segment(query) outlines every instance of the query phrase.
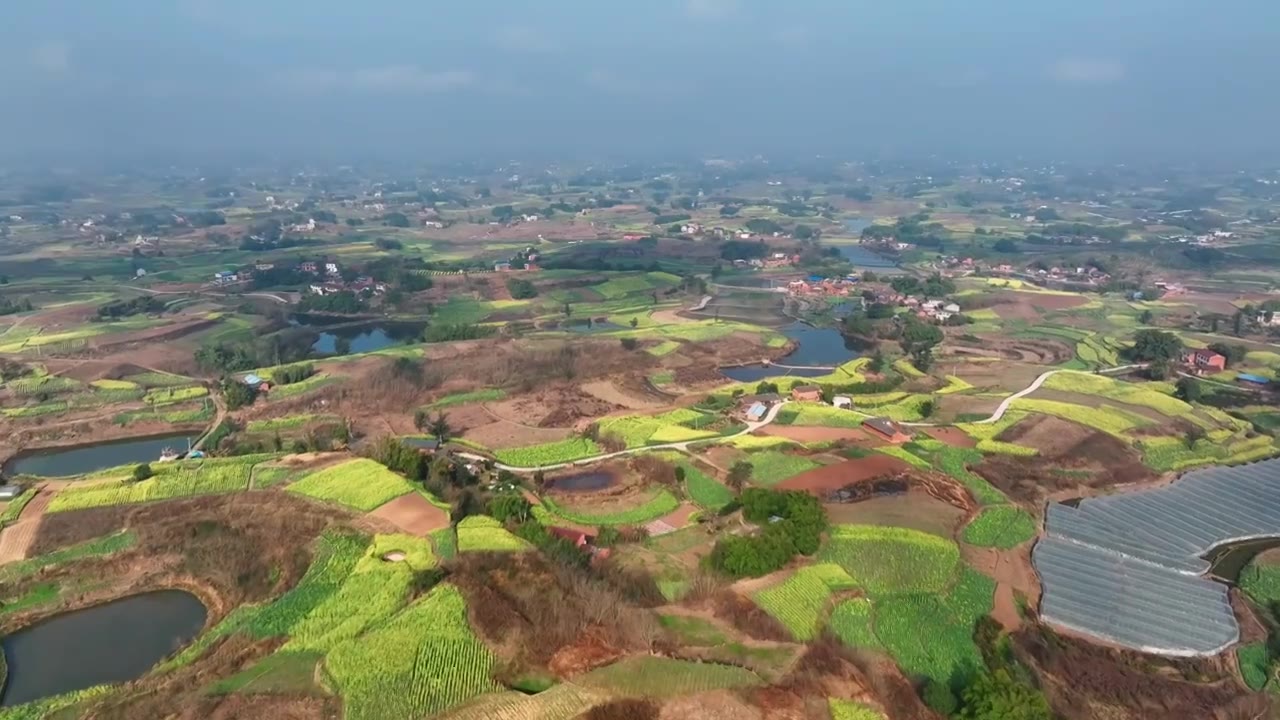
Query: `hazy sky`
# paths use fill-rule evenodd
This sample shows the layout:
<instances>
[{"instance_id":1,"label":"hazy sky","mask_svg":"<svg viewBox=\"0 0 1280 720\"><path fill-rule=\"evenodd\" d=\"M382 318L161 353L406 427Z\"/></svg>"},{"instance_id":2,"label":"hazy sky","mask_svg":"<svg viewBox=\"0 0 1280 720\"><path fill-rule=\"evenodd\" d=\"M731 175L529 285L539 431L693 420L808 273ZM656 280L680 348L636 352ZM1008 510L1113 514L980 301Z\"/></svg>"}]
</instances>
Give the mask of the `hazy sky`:
<instances>
[{"instance_id":1,"label":"hazy sky","mask_svg":"<svg viewBox=\"0 0 1280 720\"><path fill-rule=\"evenodd\" d=\"M303 153L339 157L401 149L426 154L640 154L652 152L1031 152L1061 156L1162 152L1271 154L1279 148L1280 1L1253 0L503 0L8 0L0 17L0 154L62 152Z\"/></svg>"}]
</instances>

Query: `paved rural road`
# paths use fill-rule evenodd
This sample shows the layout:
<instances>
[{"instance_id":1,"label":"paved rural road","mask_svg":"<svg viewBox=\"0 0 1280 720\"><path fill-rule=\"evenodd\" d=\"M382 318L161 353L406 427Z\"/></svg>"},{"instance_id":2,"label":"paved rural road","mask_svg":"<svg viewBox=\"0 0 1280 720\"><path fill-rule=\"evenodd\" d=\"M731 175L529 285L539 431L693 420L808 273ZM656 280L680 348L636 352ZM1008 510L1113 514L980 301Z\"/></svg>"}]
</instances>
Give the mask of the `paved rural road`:
<instances>
[{"instance_id":1,"label":"paved rural road","mask_svg":"<svg viewBox=\"0 0 1280 720\"><path fill-rule=\"evenodd\" d=\"M131 289L154 295L207 295L221 297L227 297L228 293L218 293L207 290L179 290L163 291L137 286L129 286ZM253 292L249 293L242 293L241 296L246 297L256 297L265 298L283 304L288 304L289 300L281 296L272 293L262 292Z\"/></svg>"},{"instance_id":2,"label":"paved rural road","mask_svg":"<svg viewBox=\"0 0 1280 720\"><path fill-rule=\"evenodd\" d=\"M725 440L748 434L768 425L773 422L786 401L773 406L761 421L748 424L745 429L735 434L718 438L707 438L682 442L647 446L598 455L569 462L532 467L511 466L502 463L494 462L495 468L515 472L531 472L548 471L572 467L649 451L669 450L688 451L689 445L716 439ZM459 453L457 456L476 461L488 461L489 458L469 453Z\"/></svg>"}]
</instances>

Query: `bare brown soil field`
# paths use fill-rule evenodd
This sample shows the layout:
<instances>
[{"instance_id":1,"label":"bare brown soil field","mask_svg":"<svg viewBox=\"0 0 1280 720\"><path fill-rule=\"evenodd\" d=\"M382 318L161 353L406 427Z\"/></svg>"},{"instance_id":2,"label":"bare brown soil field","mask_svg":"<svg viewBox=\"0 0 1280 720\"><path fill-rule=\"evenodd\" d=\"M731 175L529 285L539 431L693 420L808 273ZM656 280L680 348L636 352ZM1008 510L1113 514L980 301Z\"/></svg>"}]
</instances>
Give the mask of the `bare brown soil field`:
<instances>
[{"instance_id":1,"label":"bare brown soil field","mask_svg":"<svg viewBox=\"0 0 1280 720\"><path fill-rule=\"evenodd\" d=\"M971 436L955 427L926 427L923 431L931 437L954 447L959 447L966 448L976 446L976 441Z\"/></svg>"},{"instance_id":2,"label":"bare brown soil field","mask_svg":"<svg viewBox=\"0 0 1280 720\"><path fill-rule=\"evenodd\" d=\"M174 340L215 326L219 321L208 319L198 319L132 332L108 334L89 338L89 345L94 351L130 349L144 347L148 344Z\"/></svg>"},{"instance_id":3,"label":"bare brown soil field","mask_svg":"<svg viewBox=\"0 0 1280 720\"><path fill-rule=\"evenodd\" d=\"M1031 507L1038 506L1047 496L1067 492L1081 492L1127 484L1148 482L1159 477L1143 464L1133 449L1116 438L1051 416L1036 415L1023 420L1000 435L997 439L1037 448L1041 453L1033 458L991 454L971 469L1014 499Z\"/></svg>"},{"instance_id":4,"label":"bare brown soil field","mask_svg":"<svg viewBox=\"0 0 1280 720\"><path fill-rule=\"evenodd\" d=\"M875 454L863 458L853 459L840 463L810 470L785 480L776 487L780 489L793 490L802 490L816 494L823 495L851 484L910 470L910 466L903 461L887 455Z\"/></svg>"},{"instance_id":5,"label":"bare brown soil field","mask_svg":"<svg viewBox=\"0 0 1280 720\"><path fill-rule=\"evenodd\" d=\"M838 524L862 524L905 527L949 538L953 537L955 531L966 515L965 511L943 502L920 490L912 490L902 494L877 497L850 503L824 503L830 522Z\"/></svg>"},{"instance_id":6,"label":"bare brown soil field","mask_svg":"<svg viewBox=\"0 0 1280 720\"><path fill-rule=\"evenodd\" d=\"M584 383L581 387L585 393L607 403L631 410L641 410L662 407L663 403L656 398L628 392L620 387L615 382L608 380L599 380L588 383Z\"/></svg>"},{"instance_id":7,"label":"bare brown soil field","mask_svg":"<svg viewBox=\"0 0 1280 720\"><path fill-rule=\"evenodd\" d=\"M500 421L472 428L463 434L465 438L492 449L512 448L561 440L572 434L572 428L531 428L504 421Z\"/></svg>"},{"instance_id":8,"label":"bare brown soil field","mask_svg":"<svg viewBox=\"0 0 1280 720\"><path fill-rule=\"evenodd\" d=\"M1067 720L1096 720L1098 706L1114 708L1117 713L1109 717L1129 720L1229 720L1266 717L1268 700L1265 695L1247 692L1234 676L1230 659L1224 656L1192 660L1167 660L1102 646L1065 634L1054 633L1045 627L1025 627L1013 635L1015 652L1035 669L1054 709Z\"/></svg>"},{"instance_id":9,"label":"bare brown soil field","mask_svg":"<svg viewBox=\"0 0 1280 720\"><path fill-rule=\"evenodd\" d=\"M400 497L373 511L371 515L376 518L388 521L407 534L424 537L432 532L449 526L450 522L448 513L432 504L419 494L415 492Z\"/></svg>"}]
</instances>

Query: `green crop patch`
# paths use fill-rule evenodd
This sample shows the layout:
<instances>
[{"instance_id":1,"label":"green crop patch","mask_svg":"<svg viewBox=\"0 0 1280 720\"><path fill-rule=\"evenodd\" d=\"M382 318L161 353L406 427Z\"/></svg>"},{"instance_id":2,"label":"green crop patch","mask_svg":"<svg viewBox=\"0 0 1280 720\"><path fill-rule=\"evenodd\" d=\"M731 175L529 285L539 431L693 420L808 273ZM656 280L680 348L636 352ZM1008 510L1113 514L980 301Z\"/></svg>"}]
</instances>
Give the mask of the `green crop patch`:
<instances>
[{"instance_id":1,"label":"green crop patch","mask_svg":"<svg viewBox=\"0 0 1280 720\"><path fill-rule=\"evenodd\" d=\"M753 468L751 478L753 482L759 485L770 487L794 476L815 468L819 467L818 463L804 457L789 454L776 450L764 450L750 453L747 458Z\"/></svg>"},{"instance_id":2,"label":"green crop patch","mask_svg":"<svg viewBox=\"0 0 1280 720\"><path fill-rule=\"evenodd\" d=\"M1015 547L1035 537L1037 527L1034 518L1024 510L1010 506L987 507L964 528L963 541L974 546L1008 549Z\"/></svg>"},{"instance_id":3,"label":"green crop patch","mask_svg":"<svg viewBox=\"0 0 1280 720\"><path fill-rule=\"evenodd\" d=\"M905 528L856 525L837 525L832 527L829 541L819 553L819 560L837 564L849 574L855 583L873 597L889 594L938 592L945 588L955 576L960 564L959 548L954 542L937 536Z\"/></svg>"},{"instance_id":4,"label":"green crop patch","mask_svg":"<svg viewBox=\"0 0 1280 720\"><path fill-rule=\"evenodd\" d=\"M495 457L502 463L516 467L529 468L566 463L600 454L602 450L592 439L574 437L559 441L518 448L503 449L494 451Z\"/></svg>"},{"instance_id":5,"label":"green crop patch","mask_svg":"<svg viewBox=\"0 0 1280 720\"><path fill-rule=\"evenodd\" d=\"M287 490L318 499L333 502L364 511L370 511L413 490L408 481L375 461L362 458L349 461L315 472L288 486Z\"/></svg>"},{"instance_id":6,"label":"green crop patch","mask_svg":"<svg viewBox=\"0 0 1280 720\"><path fill-rule=\"evenodd\" d=\"M420 718L443 712L481 694L500 689L490 677L495 658L468 627L465 600L457 589L449 585L439 585L423 598L372 631L338 646L326 656L325 665L344 701L344 715L347 720L383 720L387 718Z\"/></svg>"},{"instance_id":7,"label":"green crop patch","mask_svg":"<svg viewBox=\"0 0 1280 720\"><path fill-rule=\"evenodd\" d=\"M833 591L855 587L855 582L840 566L833 564L821 564L800 569L784 582L756 593L754 599L759 606L786 626L796 640L805 642L816 637L820 619Z\"/></svg>"},{"instance_id":8,"label":"green crop patch","mask_svg":"<svg viewBox=\"0 0 1280 720\"><path fill-rule=\"evenodd\" d=\"M192 496L247 491L253 465L261 459L248 458L251 462L233 463L212 461L198 462L179 462L153 465L154 476L143 481L117 480L85 487L73 487L60 491L51 501L47 511L53 513L107 506L150 502Z\"/></svg>"},{"instance_id":9,"label":"green crop patch","mask_svg":"<svg viewBox=\"0 0 1280 720\"><path fill-rule=\"evenodd\" d=\"M496 519L486 516L469 516L457 524L457 543L459 552L480 551L521 551L530 549L528 543L509 532Z\"/></svg>"},{"instance_id":10,"label":"green crop patch","mask_svg":"<svg viewBox=\"0 0 1280 720\"><path fill-rule=\"evenodd\" d=\"M574 523L593 526L641 525L662 517L676 510L679 506L679 500L666 489L656 489L648 499L633 507L604 513L581 511L560 504L549 497L544 497L541 506L534 506L534 515L545 524L554 525L556 516Z\"/></svg>"},{"instance_id":11,"label":"green crop patch","mask_svg":"<svg viewBox=\"0 0 1280 720\"><path fill-rule=\"evenodd\" d=\"M749 687L761 684L761 677L744 668L707 662L696 662L652 656L640 656L626 659L586 674L577 679L578 683L590 688L598 688L621 695L660 698L713 690Z\"/></svg>"}]
</instances>

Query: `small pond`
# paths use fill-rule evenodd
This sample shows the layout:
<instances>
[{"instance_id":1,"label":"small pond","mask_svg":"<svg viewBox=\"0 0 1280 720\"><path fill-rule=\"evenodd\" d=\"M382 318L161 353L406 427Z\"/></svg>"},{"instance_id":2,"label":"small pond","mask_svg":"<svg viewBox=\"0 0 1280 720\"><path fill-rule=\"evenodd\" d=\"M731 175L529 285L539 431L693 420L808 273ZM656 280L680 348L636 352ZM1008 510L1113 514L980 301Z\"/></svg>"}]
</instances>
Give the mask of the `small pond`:
<instances>
[{"instance_id":1,"label":"small pond","mask_svg":"<svg viewBox=\"0 0 1280 720\"><path fill-rule=\"evenodd\" d=\"M311 348L319 355L339 355L372 352L420 338L424 326L414 324L379 324L330 329L320 333L318 338Z\"/></svg>"},{"instance_id":2,"label":"small pond","mask_svg":"<svg viewBox=\"0 0 1280 720\"><path fill-rule=\"evenodd\" d=\"M780 333L799 344L790 354L776 360L774 365L760 364L721 368L721 373L737 382L753 382L769 377L781 376L804 377L815 377L829 374L833 368L859 356L857 340L846 337L833 328L819 328L800 322L793 322L779 329Z\"/></svg>"},{"instance_id":3,"label":"small pond","mask_svg":"<svg viewBox=\"0 0 1280 720\"><path fill-rule=\"evenodd\" d=\"M569 492L580 492L601 490L611 486L616 483L618 478L614 473L606 471L589 471L556 478L550 480L550 489Z\"/></svg>"},{"instance_id":4,"label":"small pond","mask_svg":"<svg viewBox=\"0 0 1280 720\"><path fill-rule=\"evenodd\" d=\"M167 590L137 595L86 609L62 614L3 638L2 645L8 664L8 679L0 699L0 706L12 706L46 697L103 684L125 682L141 676L158 662L192 640L204 626L208 612L196 596L183 591Z\"/></svg>"},{"instance_id":5,"label":"small pond","mask_svg":"<svg viewBox=\"0 0 1280 720\"><path fill-rule=\"evenodd\" d=\"M769 365L753 364L749 365L722 368L721 373L734 381L747 383L756 382L771 377L817 377L829 374L830 370L815 368L785 368Z\"/></svg>"},{"instance_id":6,"label":"small pond","mask_svg":"<svg viewBox=\"0 0 1280 720\"><path fill-rule=\"evenodd\" d=\"M896 267L896 263L860 245L838 245L839 250L842 257L851 263L857 268L878 269L890 269Z\"/></svg>"},{"instance_id":7,"label":"small pond","mask_svg":"<svg viewBox=\"0 0 1280 720\"><path fill-rule=\"evenodd\" d=\"M437 438L415 437L403 437L399 439L402 444L420 450L429 450L433 451L437 449L439 445Z\"/></svg>"},{"instance_id":8,"label":"small pond","mask_svg":"<svg viewBox=\"0 0 1280 720\"><path fill-rule=\"evenodd\" d=\"M21 454L3 466L5 473L11 475L31 475L51 477L78 475L121 465L157 461L164 449L169 448L182 452L187 449L188 434L170 434L101 443L67 449L49 448Z\"/></svg>"}]
</instances>

